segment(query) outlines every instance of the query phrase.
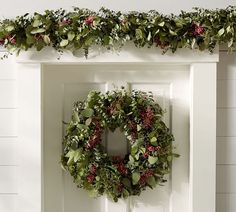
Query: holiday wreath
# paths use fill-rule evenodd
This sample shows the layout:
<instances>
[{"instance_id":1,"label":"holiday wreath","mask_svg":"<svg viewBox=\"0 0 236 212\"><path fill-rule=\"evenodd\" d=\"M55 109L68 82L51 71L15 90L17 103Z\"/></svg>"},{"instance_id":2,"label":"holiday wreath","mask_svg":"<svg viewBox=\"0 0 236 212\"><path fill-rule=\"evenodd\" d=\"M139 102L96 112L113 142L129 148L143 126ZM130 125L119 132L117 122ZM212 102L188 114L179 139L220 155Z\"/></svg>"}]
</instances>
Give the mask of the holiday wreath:
<instances>
[{"instance_id":1,"label":"holiday wreath","mask_svg":"<svg viewBox=\"0 0 236 212\"><path fill-rule=\"evenodd\" d=\"M153 188L157 185L166 181L164 175L170 172L171 164L173 157L179 156L173 152L172 142L174 139L169 129L162 120L163 115L163 111L159 104L155 102L151 93L136 91L129 92L123 89L106 92L105 94L95 91L91 91L85 101L75 103L72 119L68 124L65 138L63 144L62 165L66 171L70 173L78 187L86 189L94 196L98 196L106 193L112 200L116 201L120 198L126 198L132 195L138 195L148 187ZM123 158L119 156L109 156L102 144L102 135L107 130L113 131L118 128L125 134L130 146L130 153Z\"/></svg>"}]
</instances>

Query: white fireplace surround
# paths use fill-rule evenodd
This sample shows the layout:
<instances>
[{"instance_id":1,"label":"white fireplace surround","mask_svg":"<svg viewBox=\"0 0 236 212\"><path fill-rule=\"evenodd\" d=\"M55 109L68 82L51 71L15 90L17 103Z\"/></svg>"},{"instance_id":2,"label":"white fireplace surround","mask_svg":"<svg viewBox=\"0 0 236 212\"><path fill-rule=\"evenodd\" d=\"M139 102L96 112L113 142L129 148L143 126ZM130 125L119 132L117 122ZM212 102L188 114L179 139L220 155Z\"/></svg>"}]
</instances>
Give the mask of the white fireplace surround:
<instances>
[{"instance_id":1,"label":"white fireplace surround","mask_svg":"<svg viewBox=\"0 0 236 212\"><path fill-rule=\"evenodd\" d=\"M66 51L59 61L57 58L58 54L49 48L41 52L31 51L22 53L16 60L18 76L19 108L19 165L20 170L19 183L19 198L17 211L22 212L43 212L43 165L42 161L43 157L42 144L43 130L42 123L42 67L46 64L55 64L59 65L72 64L74 65L79 64L131 64L182 65L188 65L190 74L190 117L190 136L189 140L190 144L189 179L190 190L189 197L189 212L215 212L215 192L216 136L216 64L219 58L217 49L212 55L207 52L201 52L193 50L178 50L176 54L169 53L162 55L160 51L154 48L148 49L139 49L130 46L126 46L118 53L92 51L87 60L83 56L76 58Z\"/></svg>"}]
</instances>

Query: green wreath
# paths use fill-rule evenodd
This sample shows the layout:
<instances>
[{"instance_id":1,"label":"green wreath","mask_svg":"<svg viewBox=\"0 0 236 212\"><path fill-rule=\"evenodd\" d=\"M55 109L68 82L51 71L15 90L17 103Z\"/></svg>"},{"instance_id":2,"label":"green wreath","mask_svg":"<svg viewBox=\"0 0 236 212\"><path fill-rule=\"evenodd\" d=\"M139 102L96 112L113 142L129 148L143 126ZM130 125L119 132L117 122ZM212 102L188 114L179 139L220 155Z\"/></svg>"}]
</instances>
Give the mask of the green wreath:
<instances>
[{"instance_id":1,"label":"green wreath","mask_svg":"<svg viewBox=\"0 0 236 212\"><path fill-rule=\"evenodd\" d=\"M65 170L69 172L78 187L86 189L95 197L106 194L113 200L117 202L119 198L126 198L132 195L138 195L148 187L153 188L158 184L160 185L166 181L164 175L170 172L172 159L178 155L172 152L173 148L171 143L174 139L169 129L162 120L163 114L163 110L154 100L152 94L140 91L135 91L129 92L123 89L110 91L104 94L96 91L90 92L86 100L75 104L71 121L67 126L67 131L63 144L62 164ZM130 146L130 153L123 158L119 156L109 156L102 144L102 135L107 130L113 131L118 128L125 134Z\"/></svg>"}]
</instances>

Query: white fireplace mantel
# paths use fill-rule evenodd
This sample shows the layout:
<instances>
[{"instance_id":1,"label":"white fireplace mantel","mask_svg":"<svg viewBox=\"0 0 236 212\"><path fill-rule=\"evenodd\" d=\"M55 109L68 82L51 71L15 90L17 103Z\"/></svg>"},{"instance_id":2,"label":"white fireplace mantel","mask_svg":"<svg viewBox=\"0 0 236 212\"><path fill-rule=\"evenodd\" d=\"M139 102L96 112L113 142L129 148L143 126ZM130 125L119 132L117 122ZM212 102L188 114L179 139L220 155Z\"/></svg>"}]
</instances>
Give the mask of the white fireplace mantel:
<instances>
[{"instance_id":1,"label":"white fireplace mantel","mask_svg":"<svg viewBox=\"0 0 236 212\"><path fill-rule=\"evenodd\" d=\"M183 64L189 67L190 76L189 80L190 86L190 108L189 129L190 135L189 140L190 144L189 179L189 212L215 212L215 187L216 145L216 65L219 59L218 49L212 54L191 50L178 50L176 54L168 53L162 56L161 51L154 49L139 49L128 46L123 49L118 54L116 53L92 51L87 60L83 57L74 57L69 53L66 52L58 61L56 52L49 48L40 52L33 51L29 52L22 52L20 56L16 57L18 75L19 93L19 135L20 147L19 151L20 157L20 171L18 212L44 212L43 207L43 155L42 147L43 135L43 112L42 108L43 102L42 93L43 89L42 82L43 69L45 64L54 64L58 65L63 64L83 65L98 64L98 65L111 64L122 65L126 64L147 65L153 64L158 66L173 65L173 66ZM175 212L174 207L170 212Z\"/></svg>"}]
</instances>

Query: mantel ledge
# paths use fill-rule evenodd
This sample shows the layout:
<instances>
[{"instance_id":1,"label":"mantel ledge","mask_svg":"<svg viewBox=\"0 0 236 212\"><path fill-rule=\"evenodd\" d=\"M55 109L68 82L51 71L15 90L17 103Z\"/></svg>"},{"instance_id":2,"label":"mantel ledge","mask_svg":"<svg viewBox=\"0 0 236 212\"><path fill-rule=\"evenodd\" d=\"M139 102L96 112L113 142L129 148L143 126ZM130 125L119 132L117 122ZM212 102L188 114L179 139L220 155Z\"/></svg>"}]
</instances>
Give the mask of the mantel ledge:
<instances>
[{"instance_id":1,"label":"mantel ledge","mask_svg":"<svg viewBox=\"0 0 236 212\"><path fill-rule=\"evenodd\" d=\"M170 63L180 63L184 64L199 63L215 63L219 61L219 48L216 48L213 54L206 51L202 52L198 50L182 49L178 49L176 53L168 52L163 55L161 50L154 47L152 48L138 48L130 45L126 45L118 52L107 51L107 50L92 49L89 51L89 55L87 59L85 57L82 49L79 53L78 56L74 56L70 51L66 51L61 55L55 50L49 47L42 50L43 51L37 52L36 50L22 51L19 56L15 57L16 63L78 63L82 64L91 63L163 63L161 64Z\"/></svg>"}]
</instances>

